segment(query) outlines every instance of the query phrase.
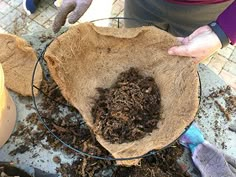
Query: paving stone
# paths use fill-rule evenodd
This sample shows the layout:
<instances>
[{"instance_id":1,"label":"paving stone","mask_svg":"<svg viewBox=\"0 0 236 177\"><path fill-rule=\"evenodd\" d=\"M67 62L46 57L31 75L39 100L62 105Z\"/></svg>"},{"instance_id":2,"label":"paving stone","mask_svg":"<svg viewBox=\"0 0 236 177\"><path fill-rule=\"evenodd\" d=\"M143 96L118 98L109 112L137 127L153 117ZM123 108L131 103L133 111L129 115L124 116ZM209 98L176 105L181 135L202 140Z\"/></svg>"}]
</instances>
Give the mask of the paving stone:
<instances>
[{"instance_id":1,"label":"paving stone","mask_svg":"<svg viewBox=\"0 0 236 177\"><path fill-rule=\"evenodd\" d=\"M39 11L34 12L33 14L29 15L29 18L34 19L38 16L39 16L41 12Z\"/></svg>"},{"instance_id":2,"label":"paving stone","mask_svg":"<svg viewBox=\"0 0 236 177\"><path fill-rule=\"evenodd\" d=\"M28 32L30 31L26 28L22 28L22 29L18 31L17 36L24 36L22 35L30 34L32 32Z\"/></svg>"},{"instance_id":3,"label":"paving stone","mask_svg":"<svg viewBox=\"0 0 236 177\"><path fill-rule=\"evenodd\" d=\"M229 59L233 51L230 47L226 47L224 48L219 50L218 53L224 57L228 59L228 57Z\"/></svg>"},{"instance_id":4,"label":"paving stone","mask_svg":"<svg viewBox=\"0 0 236 177\"><path fill-rule=\"evenodd\" d=\"M53 22L55 17L54 16L51 18L42 25L47 29L48 29L52 28Z\"/></svg>"},{"instance_id":5,"label":"paving stone","mask_svg":"<svg viewBox=\"0 0 236 177\"><path fill-rule=\"evenodd\" d=\"M0 19L2 19L4 16L4 14L0 13ZM1 20L0 21L1 23Z\"/></svg>"},{"instance_id":6,"label":"paving stone","mask_svg":"<svg viewBox=\"0 0 236 177\"><path fill-rule=\"evenodd\" d=\"M113 4L112 13L111 15L114 16L118 16L124 9L124 5L121 1L117 1Z\"/></svg>"},{"instance_id":7,"label":"paving stone","mask_svg":"<svg viewBox=\"0 0 236 177\"><path fill-rule=\"evenodd\" d=\"M230 44L227 46L227 47L233 50L235 49L235 46L234 46Z\"/></svg>"},{"instance_id":8,"label":"paving stone","mask_svg":"<svg viewBox=\"0 0 236 177\"><path fill-rule=\"evenodd\" d=\"M231 73L228 72L224 70L223 69L219 75L222 79L236 91L236 76Z\"/></svg>"},{"instance_id":9,"label":"paving stone","mask_svg":"<svg viewBox=\"0 0 236 177\"><path fill-rule=\"evenodd\" d=\"M120 17L124 17L124 10L123 9L120 13L120 14L117 15Z\"/></svg>"},{"instance_id":10,"label":"paving stone","mask_svg":"<svg viewBox=\"0 0 236 177\"><path fill-rule=\"evenodd\" d=\"M213 57L212 55L212 57L208 57L207 59L201 61L202 64L207 65L209 64Z\"/></svg>"},{"instance_id":11,"label":"paving stone","mask_svg":"<svg viewBox=\"0 0 236 177\"><path fill-rule=\"evenodd\" d=\"M234 63L230 61L229 61L225 64L224 69L225 70L231 73L232 74L234 74L236 78L236 63Z\"/></svg>"},{"instance_id":12,"label":"paving stone","mask_svg":"<svg viewBox=\"0 0 236 177\"><path fill-rule=\"evenodd\" d=\"M229 60L234 62L235 64L236 62L236 50L235 48L232 54L229 59Z\"/></svg>"},{"instance_id":13,"label":"paving stone","mask_svg":"<svg viewBox=\"0 0 236 177\"><path fill-rule=\"evenodd\" d=\"M26 15L30 18L33 19L38 16L41 12L37 10L32 14L31 15L27 15L25 11L23 7L23 5L21 5L17 7L17 11L18 9L21 13Z\"/></svg>"},{"instance_id":14,"label":"paving stone","mask_svg":"<svg viewBox=\"0 0 236 177\"><path fill-rule=\"evenodd\" d=\"M48 0L41 0L39 4L38 3L37 11L38 11L42 12L50 6L50 4ZM50 1L51 3L51 0Z\"/></svg>"},{"instance_id":15,"label":"paving stone","mask_svg":"<svg viewBox=\"0 0 236 177\"><path fill-rule=\"evenodd\" d=\"M11 6L15 8L19 6L20 5L22 5L22 0L5 0L5 2L9 4Z\"/></svg>"},{"instance_id":16,"label":"paving stone","mask_svg":"<svg viewBox=\"0 0 236 177\"><path fill-rule=\"evenodd\" d=\"M118 26L118 20L114 19L110 21L108 26L111 27L117 28Z\"/></svg>"},{"instance_id":17,"label":"paving stone","mask_svg":"<svg viewBox=\"0 0 236 177\"><path fill-rule=\"evenodd\" d=\"M228 60L222 56L221 55L218 55L214 56L211 60L208 65L209 68L213 70L216 74L219 74L225 65Z\"/></svg>"},{"instance_id":18,"label":"paving stone","mask_svg":"<svg viewBox=\"0 0 236 177\"><path fill-rule=\"evenodd\" d=\"M21 34L25 34L26 32L24 31L27 31L28 24L30 24L32 20L26 15L24 14L22 15L18 18L17 18L13 21L11 25L7 26L6 29L7 31L13 34L19 35Z\"/></svg>"},{"instance_id":19,"label":"paving stone","mask_svg":"<svg viewBox=\"0 0 236 177\"><path fill-rule=\"evenodd\" d=\"M20 28L16 25L11 25L7 27L6 30L11 34L13 34L18 35L22 29L23 28Z\"/></svg>"},{"instance_id":20,"label":"paving stone","mask_svg":"<svg viewBox=\"0 0 236 177\"><path fill-rule=\"evenodd\" d=\"M8 14L8 13L14 9L14 7L10 6L10 5L3 1L0 1L0 13L2 13L4 15Z\"/></svg>"},{"instance_id":21,"label":"paving stone","mask_svg":"<svg viewBox=\"0 0 236 177\"><path fill-rule=\"evenodd\" d=\"M51 17L55 16L57 11L53 8L50 6L48 7L36 17L33 19L40 24L43 24L48 21Z\"/></svg>"},{"instance_id":22,"label":"paving stone","mask_svg":"<svg viewBox=\"0 0 236 177\"><path fill-rule=\"evenodd\" d=\"M32 33L45 30L45 28L43 26L32 20L28 25L27 31L28 29L29 33Z\"/></svg>"},{"instance_id":23,"label":"paving stone","mask_svg":"<svg viewBox=\"0 0 236 177\"><path fill-rule=\"evenodd\" d=\"M119 0L113 0L113 6L116 2L117 1Z\"/></svg>"},{"instance_id":24,"label":"paving stone","mask_svg":"<svg viewBox=\"0 0 236 177\"><path fill-rule=\"evenodd\" d=\"M58 10L58 9L54 4L50 4L50 6L56 10Z\"/></svg>"},{"instance_id":25,"label":"paving stone","mask_svg":"<svg viewBox=\"0 0 236 177\"><path fill-rule=\"evenodd\" d=\"M54 5L55 0L48 0L48 4L51 5L55 6Z\"/></svg>"},{"instance_id":26,"label":"paving stone","mask_svg":"<svg viewBox=\"0 0 236 177\"><path fill-rule=\"evenodd\" d=\"M21 14L21 12L16 9L12 10L9 14L5 15L1 20L0 18L0 26L3 28L5 28L9 26L10 25L15 25L14 22L16 19L20 18Z\"/></svg>"},{"instance_id":27,"label":"paving stone","mask_svg":"<svg viewBox=\"0 0 236 177\"><path fill-rule=\"evenodd\" d=\"M0 33L4 33L4 34L8 33L6 30L0 27Z\"/></svg>"},{"instance_id":28,"label":"paving stone","mask_svg":"<svg viewBox=\"0 0 236 177\"><path fill-rule=\"evenodd\" d=\"M20 5L16 8L16 9L22 13L22 14L26 14L25 10L24 9L22 4Z\"/></svg>"}]
</instances>

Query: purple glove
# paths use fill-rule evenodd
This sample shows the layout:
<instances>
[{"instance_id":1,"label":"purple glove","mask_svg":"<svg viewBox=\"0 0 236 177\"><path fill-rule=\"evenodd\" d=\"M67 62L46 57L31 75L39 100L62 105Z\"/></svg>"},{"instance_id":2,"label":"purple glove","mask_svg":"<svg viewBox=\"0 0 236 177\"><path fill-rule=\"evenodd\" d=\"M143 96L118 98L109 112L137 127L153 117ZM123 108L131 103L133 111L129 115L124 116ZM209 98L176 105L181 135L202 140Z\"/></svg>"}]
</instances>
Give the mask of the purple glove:
<instances>
[{"instance_id":1,"label":"purple glove","mask_svg":"<svg viewBox=\"0 0 236 177\"><path fill-rule=\"evenodd\" d=\"M194 124L180 137L179 142L186 147L187 147L191 150L192 154L192 158L194 163L201 173L202 177L236 177L236 160L228 155L224 155L222 151L219 150L215 147L206 141L205 141L201 132L195 124Z\"/></svg>"},{"instance_id":2,"label":"purple glove","mask_svg":"<svg viewBox=\"0 0 236 177\"><path fill-rule=\"evenodd\" d=\"M66 19L69 13L71 13L68 18L69 22L71 24L76 22L86 11L89 7L92 2L92 0L63 0L61 7L59 9L58 13L55 18L54 21L53 26L53 30L55 33L58 32L65 23L66 21Z\"/></svg>"}]
</instances>

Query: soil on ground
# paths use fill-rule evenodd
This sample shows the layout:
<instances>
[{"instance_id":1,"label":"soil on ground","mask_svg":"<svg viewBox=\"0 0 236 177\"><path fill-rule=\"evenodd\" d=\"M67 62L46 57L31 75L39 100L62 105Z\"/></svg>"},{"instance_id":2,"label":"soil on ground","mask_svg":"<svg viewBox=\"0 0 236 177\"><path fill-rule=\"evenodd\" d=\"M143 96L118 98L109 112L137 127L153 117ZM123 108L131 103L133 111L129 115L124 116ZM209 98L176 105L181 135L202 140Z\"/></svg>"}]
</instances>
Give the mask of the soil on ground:
<instances>
[{"instance_id":1,"label":"soil on ground","mask_svg":"<svg viewBox=\"0 0 236 177\"><path fill-rule=\"evenodd\" d=\"M181 155L183 151L183 149L178 143L166 149L155 155L152 155L141 160L140 166L124 167L117 166L114 161L104 160L100 160L89 157L85 157L78 153L64 146L49 133L41 121L37 117L37 113L31 113L26 119L26 124L22 122L18 124L16 132L13 135L13 142L15 137L23 136L24 142L24 146L28 146L30 151L36 146L42 146L42 148L48 149L58 150L68 155L71 155L77 159L71 164L61 161L60 155L52 159L53 163L59 164L59 167L55 170L64 177L141 177L184 177L186 176L179 167L176 161ZM38 103L38 108L46 125L59 137L66 143L74 147L92 155L106 157L111 157L108 151L101 146L96 140L96 139L84 122L79 112L68 104L61 94L56 84L52 81L47 81L45 79L41 88L44 95L42 101ZM31 105L26 105L26 109L33 109ZM32 158L38 156L38 154L33 154ZM46 138L46 142L42 141ZM35 126L38 128L35 130Z\"/></svg>"},{"instance_id":2,"label":"soil on ground","mask_svg":"<svg viewBox=\"0 0 236 177\"><path fill-rule=\"evenodd\" d=\"M160 102L161 100L159 90L155 82L154 78L150 77L145 77L141 75L138 69L134 68L131 68L127 71L123 72L118 76L117 80L114 85L109 88L98 88L99 98L96 100L92 109L92 114L94 118L95 127L97 127L99 133L101 133L104 139L112 143L125 143L140 139L144 137L147 133L151 133L155 129L157 128L157 124L160 118Z\"/></svg>"}]
</instances>

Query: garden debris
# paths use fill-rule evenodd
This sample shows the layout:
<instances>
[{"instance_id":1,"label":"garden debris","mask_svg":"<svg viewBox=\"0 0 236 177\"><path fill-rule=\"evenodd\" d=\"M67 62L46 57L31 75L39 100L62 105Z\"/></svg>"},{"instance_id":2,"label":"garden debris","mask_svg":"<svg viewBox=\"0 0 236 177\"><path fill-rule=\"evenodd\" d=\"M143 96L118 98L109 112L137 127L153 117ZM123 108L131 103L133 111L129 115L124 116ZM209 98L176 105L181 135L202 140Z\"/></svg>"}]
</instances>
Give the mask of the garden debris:
<instances>
[{"instance_id":1,"label":"garden debris","mask_svg":"<svg viewBox=\"0 0 236 177\"><path fill-rule=\"evenodd\" d=\"M215 88L216 89L212 90L212 93L206 98L208 99L212 99L216 100L215 102L219 107L220 111L227 117L227 120L230 120L230 115L236 113L236 97L232 92L232 90L230 86L225 86L227 87ZM218 98L223 98L225 107L224 105L223 107L216 99L220 99Z\"/></svg>"},{"instance_id":2,"label":"garden debris","mask_svg":"<svg viewBox=\"0 0 236 177\"><path fill-rule=\"evenodd\" d=\"M179 166L176 161L183 153L183 148L177 143L172 146L165 149L159 152L155 155L152 155L141 160L140 164L138 166L124 167L115 165L114 162L105 161L101 161L95 160L91 158L81 159L79 158L71 164L71 165L67 163L61 164L61 167L57 168L57 172L61 173L63 177L71 176L72 177L128 177L126 176L133 177L189 177L189 175L184 173Z\"/></svg>"},{"instance_id":3,"label":"garden debris","mask_svg":"<svg viewBox=\"0 0 236 177\"><path fill-rule=\"evenodd\" d=\"M61 160L59 156L55 156L54 155L53 160L56 164L60 164L61 162Z\"/></svg>"},{"instance_id":4,"label":"garden debris","mask_svg":"<svg viewBox=\"0 0 236 177\"><path fill-rule=\"evenodd\" d=\"M228 148L226 140L224 135L226 135L228 129L232 131L234 126L233 119L236 115L236 98L234 90L229 86L222 86L218 87L213 87L213 88L209 90L209 94L202 97L201 100L201 104L198 116L199 119L206 119L206 124L201 125L203 129L212 129L213 131L213 139L215 144L223 149L227 149ZM212 111L207 111L210 110Z\"/></svg>"},{"instance_id":5,"label":"garden debris","mask_svg":"<svg viewBox=\"0 0 236 177\"><path fill-rule=\"evenodd\" d=\"M176 159L182 155L183 149L179 144L174 145L162 151L158 152L158 154L145 158L141 161L140 166L124 167L117 166L116 161L104 160L100 160L86 156L84 157L74 151L69 149L64 146L53 137L51 135L37 118L36 114L32 113L27 118L27 123L26 125L22 123L18 124L17 129L13 136L24 136L25 144L31 148L36 144L41 144L43 148L62 151L77 158L72 164L67 163L63 163L62 159L58 156L55 156L52 160L60 166L56 170L64 177L108 177L104 175L110 175L110 177L120 177L125 176L125 173L131 177L138 177L139 173L142 176L154 174L156 177L160 176L165 177L176 177L181 176L181 171L177 164ZM77 110L71 107L66 107L67 103L63 98L58 88L54 89L53 85L54 85L53 81L44 81L43 83L44 93L48 96L44 96L42 102L38 103L38 106L40 113L46 115L43 119L47 125L52 129L54 133L71 146L82 150L87 153L97 156L107 157L111 156L108 151L101 146L96 140L84 122ZM67 131L63 132L53 126L53 124L58 125ZM69 112L59 111L68 108ZM60 105L53 100L62 101ZM46 138L46 144L41 142ZM36 125L37 129L33 129ZM31 132L35 130L35 134ZM187 175L183 174L182 175L184 177Z\"/></svg>"},{"instance_id":6,"label":"garden debris","mask_svg":"<svg viewBox=\"0 0 236 177\"><path fill-rule=\"evenodd\" d=\"M225 116L228 121L232 120L231 119L229 114L221 104L216 100L215 101L216 105L218 106L220 110Z\"/></svg>"},{"instance_id":7,"label":"garden debris","mask_svg":"<svg viewBox=\"0 0 236 177\"><path fill-rule=\"evenodd\" d=\"M14 156L17 154L22 154L28 151L29 151L29 147L24 145L20 145L20 146L10 152L9 151L9 155Z\"/></svg>"}]
</instances>

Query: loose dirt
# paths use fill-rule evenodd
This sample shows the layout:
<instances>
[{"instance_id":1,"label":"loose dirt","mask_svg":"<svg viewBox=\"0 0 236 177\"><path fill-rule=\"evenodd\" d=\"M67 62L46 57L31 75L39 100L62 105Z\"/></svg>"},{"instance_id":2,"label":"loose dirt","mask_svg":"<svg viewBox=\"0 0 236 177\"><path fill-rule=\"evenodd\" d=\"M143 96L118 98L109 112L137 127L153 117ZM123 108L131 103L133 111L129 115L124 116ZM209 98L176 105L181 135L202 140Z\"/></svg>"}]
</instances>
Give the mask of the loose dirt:
<instances>
[{"instance_id":1,"label":"loose dirt","mask_svg":"<svg viewBox=\"0 0 236 177\"><path fill-rule=\"evenodd\" d=\"M132 141L137 140L143 138L146 134L151 133L153 129L157 128L157 124L160 118L160 102L161 100L159 90L155 82L154 78L150 77L145 77L141 75L138 69L134 68L131 68L127 71L123 72L118 76L117 80L114 85L109 88L98 88L99 98L95 100L95 104L92 109L92 113L96 126L101 133L104 139L108 140L112 143L123 143Z\"/></svg>"}]
</instances>

